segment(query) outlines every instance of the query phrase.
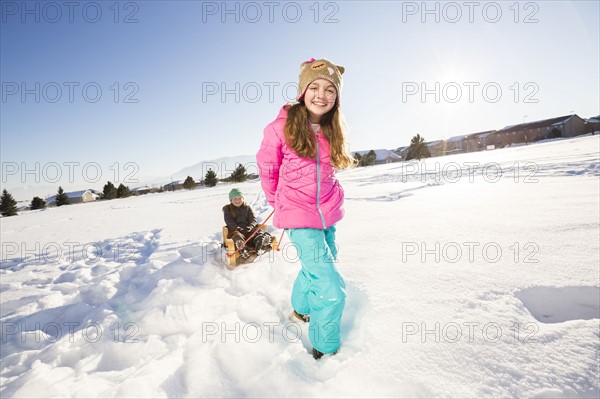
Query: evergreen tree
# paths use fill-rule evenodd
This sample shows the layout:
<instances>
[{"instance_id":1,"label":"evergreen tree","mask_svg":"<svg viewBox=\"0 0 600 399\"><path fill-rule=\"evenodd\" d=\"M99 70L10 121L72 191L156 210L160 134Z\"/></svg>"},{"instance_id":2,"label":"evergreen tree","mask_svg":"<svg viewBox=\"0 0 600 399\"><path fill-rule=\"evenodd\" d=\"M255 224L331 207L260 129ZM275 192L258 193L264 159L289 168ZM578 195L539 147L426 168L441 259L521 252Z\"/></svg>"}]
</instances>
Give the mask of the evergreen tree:
<instances>
[{"instance_id":1,"label":"evergreen tree","mask_svg":"<svg viewBox=\"0 0 600 399\"><path fill-rule=\"evenodd\" d=\"M131 193L128 187L125 186L121 183L117 189L116 194L117 198L125 198L131 196Z\"/></svg>"},{"instance_id":2,"label":"evergreen tree","mask_svg":"<svg viewBox=\"0 0 600 399\"><path fill-rule=\"evenodd\" d=\"M17 215L17 209L16 205L17 203L12 196L6 189L4 189L0 198L0 212L2 216L12 216Z\"/></svg>"},{"instance_id":3,"label":"evergreen tree","mask_svg":"<svg viewBox=\"0 0 600 399\"><path fill-rule=\"evenodd\" d=\"M30 205L30 209L33 210L40 209L44 209L46 206L46 202L41 198L36 196L36 197L33 198Z\"/></svg>"},{"instance_id":4,"label":"evergreen tree","mask_svg":"<svg viewBox=\"0 0 600 399\"><path fill-rule=\"evenodd\" d=\"M247 175L245 167L241 164L239 164L234 171L229 179L233 182L242 182L247 181Z\"/></svg>"},{"instance_id":5,"label":"evergreen tree","mask_svg":"<svg viewBox=\"0 0 600 399\"><path fill-rule=\"evenodd\" d=\"M191 176L188 176L185 180L183 184L183 187L186 189L191 190L195 188L196 186L196 184L194 180Z\"/></svg>"},{"instance_id":6,"label":"evergreen tree","mask_svg":"<svg viewBox=\"0 0 600 399\"><path fill-rule=\"evenodd\" d=\"M204 180L204 184L208 187L215 187L218 181L216 173L211 169L209 169L206 174Z\"/></svg>"},{"instance_id":7,"label":"evergreen tree","mask_svg":"<svg viewBox=\"0 0 600 399\"><path fill-rule=\"evenodd\" d=\"M70 203L69 199L66 193L64 193L64 191L61 186L59 186L58 193L56 197L56 206L58 207L64 205L69 205Z\"/></svg>"},{"instance_id":8,"label":"evergreen tree","mask_svg":"<svg viewBox=\"0 0 600 399\"><path fill-rule=\"evenodd\" d=\"M361 166L369 166L374 164L376 160L377 156L374 150L370 150L366 155L362 157L362 161L363 165Z\"/></svg>"},{"instance_id":9,"label":"evergreen tree","mask_svg":"<svg viewBox=\"0 0 600 399\"><path fill-rule=\"evenodd\" d=\"M423 158L426 158L431 156L429 149L426 144L425 139L418 134L412 138L411 143L408 149L407 153L406 160L416 159L419 160Z\"/></svg>"},{"instance_id":10,"label":"evergreen tree","mask_svg":"<svg viewBox=\"0 0 600 399\"><path fill-rule=\"evenodd\" d=\"M354 153L354 157L357 162L358 167L374 165L373 164L375 163L377 157L375 152L374 150L370 150L367 154L363 155L359 153Z\"/></svg>"},{"instance_id":11,"label":"evergreen tree","mask_svg":"<svg viewBox=\"0 0 600 399\"><path fill-rule=\"evenodd\" d=\"M106 185L103 188L104 199L109 199L107 200L113 199L117 197L117 190L113 184L112 182L108 181Z\"/></svg>"}]
</instances>

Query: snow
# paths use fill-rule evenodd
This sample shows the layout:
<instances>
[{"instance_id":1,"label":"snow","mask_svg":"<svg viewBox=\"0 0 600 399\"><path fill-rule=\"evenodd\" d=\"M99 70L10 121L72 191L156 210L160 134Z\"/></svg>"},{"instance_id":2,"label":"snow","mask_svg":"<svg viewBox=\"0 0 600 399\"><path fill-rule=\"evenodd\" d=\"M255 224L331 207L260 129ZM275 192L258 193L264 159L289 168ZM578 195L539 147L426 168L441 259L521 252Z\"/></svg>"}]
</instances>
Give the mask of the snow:
<instances>
[{"instance_id":1,"label":"snow","mask_svg":"<svg viewBox=\"0 0 600 399\"><path fill-rule=\"evenodd\" d=\"M2 262L0 269L1 336L0 397L595 397L599 396L600 289L599 136L587 136L491 151L470 153L342 171L339 176L346 193L346 217L338 225L339 269L349 286L342 326L342 345L338 354L316 361L311 357L306 325L298 326L288 321L290 288L299 269L294 250L284 236L281 251L262 256L256 263L228 271L221 248L222 206L232 185L162 193L26 212L1 220ZM257 181L237 184L262 220L271 212ZM279 238L280 230L268 227Z\"/></svg>"}]
</instances>

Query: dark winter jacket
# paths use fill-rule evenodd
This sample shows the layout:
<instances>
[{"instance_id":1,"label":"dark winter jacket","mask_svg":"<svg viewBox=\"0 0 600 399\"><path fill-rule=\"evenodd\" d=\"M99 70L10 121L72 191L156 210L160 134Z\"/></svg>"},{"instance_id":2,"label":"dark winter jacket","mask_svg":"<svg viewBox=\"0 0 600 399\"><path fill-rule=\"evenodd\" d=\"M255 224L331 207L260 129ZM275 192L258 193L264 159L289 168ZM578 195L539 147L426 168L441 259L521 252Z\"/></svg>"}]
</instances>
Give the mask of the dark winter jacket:
<instances>
[{"instance_id":1,"label":"dark winter jacket","mask_svg":"<svg viewBox=\"0 0 600 399\"><path fill-rule=\"evenodd\" d=\"M236 207L231 203L224 206L223 209L225 222L228 228L229 238L237 230L241 231L245 235L252 232L257 226L257 222L252 210L245 202L240 207Z\"/></svg>"}]
</instances>

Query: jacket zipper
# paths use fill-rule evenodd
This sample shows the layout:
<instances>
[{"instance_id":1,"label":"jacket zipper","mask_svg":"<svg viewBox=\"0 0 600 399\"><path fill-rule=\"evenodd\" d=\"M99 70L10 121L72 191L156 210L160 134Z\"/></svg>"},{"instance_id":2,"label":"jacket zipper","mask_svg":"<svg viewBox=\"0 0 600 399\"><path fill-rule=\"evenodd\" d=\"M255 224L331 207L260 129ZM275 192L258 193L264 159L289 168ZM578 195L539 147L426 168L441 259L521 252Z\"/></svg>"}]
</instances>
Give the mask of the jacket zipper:
<instances>
[{"instance_id":1,"label":"jacket zipper","mask_svg":"<svg viewBox=\"0 0 600 399\"><path fill-rule=\"evenodd\" d=\"M317 193L316 204L318 212L322 221L323 229L327 229L322 211L320 207L320 189L321 183L320 162L319 139L319 134L317 131L316 136L316 161L317 183Z\"/></svg>"}]
</instances>

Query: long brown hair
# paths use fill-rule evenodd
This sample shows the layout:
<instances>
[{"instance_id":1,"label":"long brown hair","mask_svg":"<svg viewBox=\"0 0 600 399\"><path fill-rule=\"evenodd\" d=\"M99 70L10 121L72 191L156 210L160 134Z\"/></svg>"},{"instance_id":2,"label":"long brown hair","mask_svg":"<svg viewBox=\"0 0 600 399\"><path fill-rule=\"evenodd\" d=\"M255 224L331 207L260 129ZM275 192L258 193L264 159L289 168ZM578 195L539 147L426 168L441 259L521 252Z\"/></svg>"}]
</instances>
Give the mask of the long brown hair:
<instances>
[{"instance_id":1,"label":"long brown hair","mask_svg":"<svg viewBox=\"0 0 600 399\"><path fill-rule=\"evenodd\" d=\"M222 208L223 212L229 212L235 220L238 216L238 207L237 207L231 203L229 203ZM245 199L240 206L241 207L246 205Z\"/></svg>"},{"instance_id":2,"label":"long brown hair","mask_svg":"<svg viewBox=\"0 0 600 399\"><path fill-rule=\"evenodd\" d=\"M285 136L287 145L296 152L297 155L304 158L315 158L316 154L316 147L314 134L311 129L307 110L303 100L296 104L289 106L288 113L285 125ZM328 141L330 145L330 160L333 167L338 170L356 165L347 148L345 129L345 125L341 111L336 103L330 111L321 117L320 124L323 135Z\"/></svg>"}]
</instances>

